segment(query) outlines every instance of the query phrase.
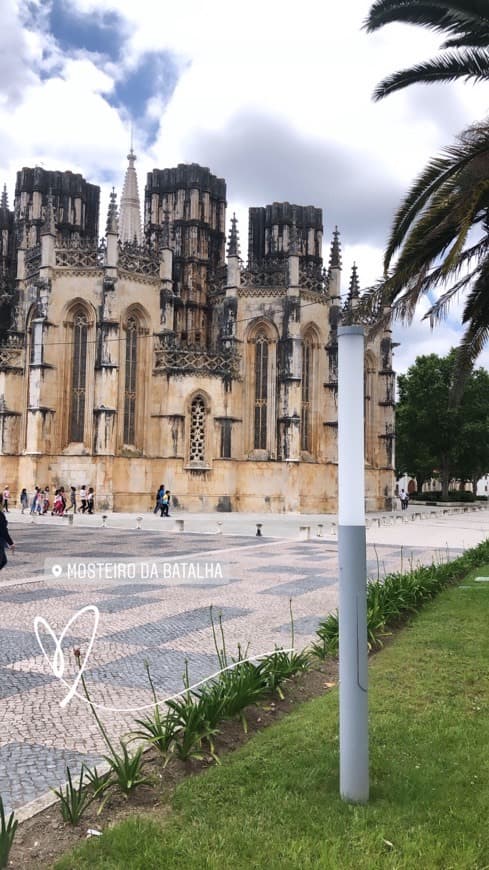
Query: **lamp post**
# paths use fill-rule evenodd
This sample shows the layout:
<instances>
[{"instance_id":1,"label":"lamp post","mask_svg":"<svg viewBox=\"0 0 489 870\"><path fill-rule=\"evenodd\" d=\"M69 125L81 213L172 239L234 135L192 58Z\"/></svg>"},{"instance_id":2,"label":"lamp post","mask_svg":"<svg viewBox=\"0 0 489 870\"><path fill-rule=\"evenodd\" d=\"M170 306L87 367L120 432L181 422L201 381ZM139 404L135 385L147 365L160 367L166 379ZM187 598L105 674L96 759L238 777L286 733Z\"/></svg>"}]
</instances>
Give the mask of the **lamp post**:
<instances>
[{"instance_id":1,"label":"lamp post","mask_svg":"<svg viewBox=\"0 0 489 870\"><path fill-rule=\"evenodd\" d=\"M364 327L359 325L346 325L338 327L338 545L339 567L339 651L340 751L340 795L345 801L365 803L369 795L368 746L367 642L365 489L364 444Z\"/></svg>"}]
</instances>

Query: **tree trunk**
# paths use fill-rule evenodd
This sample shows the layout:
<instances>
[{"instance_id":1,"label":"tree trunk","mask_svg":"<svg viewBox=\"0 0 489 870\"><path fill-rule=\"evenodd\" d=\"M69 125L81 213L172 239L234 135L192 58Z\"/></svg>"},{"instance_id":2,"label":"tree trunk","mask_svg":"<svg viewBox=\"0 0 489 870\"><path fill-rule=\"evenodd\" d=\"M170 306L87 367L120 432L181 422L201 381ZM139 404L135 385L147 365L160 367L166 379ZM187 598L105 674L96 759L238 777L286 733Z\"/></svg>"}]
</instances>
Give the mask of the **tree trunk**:
<instances>
[{"instance_id":1,"label":"tree trunk","mask_svg":"<svg viewBox=\"0 0 489 870\"><path fill-rule=\"evenodd\" d=\"M448 462L448 460L444 457L442 461L441 477L442 489L442 499L446 501L448 500L449 485L450 479L450 472Z\"/></svg>"}]
</instances>

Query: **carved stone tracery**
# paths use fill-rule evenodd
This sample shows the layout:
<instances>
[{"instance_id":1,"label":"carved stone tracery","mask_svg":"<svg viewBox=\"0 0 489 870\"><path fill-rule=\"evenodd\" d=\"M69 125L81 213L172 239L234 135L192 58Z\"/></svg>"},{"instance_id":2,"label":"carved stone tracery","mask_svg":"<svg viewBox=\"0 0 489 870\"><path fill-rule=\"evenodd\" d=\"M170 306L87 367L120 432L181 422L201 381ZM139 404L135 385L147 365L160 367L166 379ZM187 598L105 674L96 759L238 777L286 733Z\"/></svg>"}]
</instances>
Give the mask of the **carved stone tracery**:
<instances>
[{"instance_id":1,"label":"carved stone tracery","mask_svg":"<svg viewBox=\"0 0 489 870\"><path fill-rule=\"evenodd\" d=\"M155 349L155 371L163 370L173 374L203 373L219 377L229 377L235 379L239 377L239 366L240 360L239 355L231 351L224 350L219 352L208 350L198 347L186 347L180 348L170 347L158 340Z\"/></svg>"},{"instance_id":2,"label":"carved stone tracery","mask_svg":"<svg viewBox=\"0 0 489 870\"><path fill-rule=\"evenodd\" d=\"M159 273L159 259L157 255L146 248L146 247L131 243L127 243L119 246L119 255L118 264L120 268L128 272L158 277Z\"/></svg>"}]
</instances>

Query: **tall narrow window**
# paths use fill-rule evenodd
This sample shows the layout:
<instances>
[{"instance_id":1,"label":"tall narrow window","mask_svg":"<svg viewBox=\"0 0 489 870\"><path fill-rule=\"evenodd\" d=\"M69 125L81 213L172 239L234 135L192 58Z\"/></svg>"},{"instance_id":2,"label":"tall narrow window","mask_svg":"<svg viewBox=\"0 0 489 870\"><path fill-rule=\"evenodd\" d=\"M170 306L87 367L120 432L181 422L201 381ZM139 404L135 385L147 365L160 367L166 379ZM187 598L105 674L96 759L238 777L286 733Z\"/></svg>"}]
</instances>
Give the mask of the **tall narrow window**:
<instances>
[{"instance_id":1,"label":"tall narrow window","mask_svg":"<svg viewBox=\"0 0 489 870\"><path fill-rule=\"evenodd\" d=\"M221 420L221 431L220 454L220 458L231 458L231 431L232 421L228 419Z\"/></svg>"},{"instance_id":2,"label":"tall narrow window","mask_svg":"<svg viewBox=\"0 0 489 870\"><path fill-rule=\"evenodd\" d=\"M73 346L72 369L71 400L70 412L69 441L74 442L84 442L87 372L87 350L88 320L84 311L78 311L74 313L73 324Z\"/></svg>"},{"instance_id":3,"label":"tall narrow window","mask_svg":"<svg viewBox=\"0 0 489 870\"><path fill-rule=\"evenodd\" d=\"M258 333L255 344L255 387L254 410L254 449L261 449L265 450L267 447L267 422L268 400L268 341L265 333Z\"/></svg>"},{"instance_id":4,"label":"tall narrow window","mask_svg":"<svg viewBox=\"0 0 489 870\"><path fill-rule=\"evenodd\" d=\"M312 339L310 335L303 339L302 352L302 379L301 424L301 450L312 453L312 411L311 407L312 395L312 372L313 352Z\"/></svg>"},{"instance_id":5,"label":"tall narrow window","mask_svg":"<svg viewBox=\"0 0 489 870\"><path fill-rule=\"evenodd\" d=\"M205 463L205 429L206 411L204 399L199 395L193 399L191 406L190 435L190 456L189 454L190 463Z\"/></svg>"},{"instance_id":6,"label":"tall narrow window","mask_svg":"<svg viewBox=\"0 0 489 870\"><path fill-rule=\"evenodd\" d=\"M126 335L125 372L124 413L124 427L123 438L124 444L130 445L134 445L136 440L136 402L137 394L136 390L137 368L137 342L138 324L136 318L130 317L127 322Z\"/></svg>"},{"instance_id":7,"label":"tall narrow window","mask_svg":"<svg viewBox=\"0 0 489 870\"><path fill-rule=\"evenodd\" d=\"M375 397L374 382L374 375L375 373L374 362L368 354L365 360L364 390L365 388L364 409L364 434L365 458L368 463L374 464L374 444L375 442L374 429Z\"/></svg>"}]
</instances>

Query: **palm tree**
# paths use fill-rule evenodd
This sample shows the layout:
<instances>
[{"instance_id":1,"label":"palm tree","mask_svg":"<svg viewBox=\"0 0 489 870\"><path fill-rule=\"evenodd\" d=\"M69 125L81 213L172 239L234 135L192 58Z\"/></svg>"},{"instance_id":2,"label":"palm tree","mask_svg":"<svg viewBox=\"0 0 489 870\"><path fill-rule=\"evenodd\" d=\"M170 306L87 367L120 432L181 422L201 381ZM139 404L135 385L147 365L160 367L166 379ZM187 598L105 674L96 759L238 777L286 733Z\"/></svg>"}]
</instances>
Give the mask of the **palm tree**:
<instances>
[{"instance_id":1,"label":"palm tree","mask_svg":"<svg viewBox=\"0 0 489 870\"><path fill-rule=\"evenodd\" d=\"M370 33L392 22L416 24L449 36L441 45L444 52L431 60L392 74L378 85L374 93L374 99L379 100L391 93L416 83L446 82L460 79L480 81L489 79L489 8L487 0L432 0L428 3L421 0L375 0L363 26Z\"/></svg>"},{"instance_id":2,"label":"palm tree","mask_svg":"<svg viewBox=\"0 0 489 870\"><path fill-rule=\"evenodd\" d=\"M460 293L466 294L462 317L465 330L458 353L457 382L459 395L465 378L489 336L489 120L470 126L457 138L456 142L430 161L411 187L396 214L385 254L383 279L365 295L363 303L368 313L391 305L394 316L410 321L422 295L442 287L442 293L426 315L433 323L446 315L449 304ZM489 0L432 0L424 3L419 0L375 0L366 23L367 30L374 30L391 21L407 21L447 33L450 37L443 46L458 49L417 67L394 74L380 84L375 93L376 99L415 82L447 81L456 78L489 79Z\"/></svg>"}]
</instances>

